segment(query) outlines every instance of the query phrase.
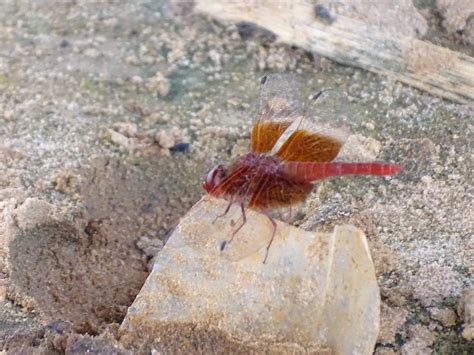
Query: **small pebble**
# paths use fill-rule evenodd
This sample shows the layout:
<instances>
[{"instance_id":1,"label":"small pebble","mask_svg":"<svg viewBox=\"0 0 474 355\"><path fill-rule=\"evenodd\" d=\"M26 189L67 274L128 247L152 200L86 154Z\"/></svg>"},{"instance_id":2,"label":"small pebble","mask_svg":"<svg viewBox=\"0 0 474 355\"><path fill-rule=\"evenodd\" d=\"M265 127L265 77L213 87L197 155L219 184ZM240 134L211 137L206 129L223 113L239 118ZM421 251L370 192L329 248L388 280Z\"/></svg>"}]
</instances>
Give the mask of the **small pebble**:
<instances>
[{"instance_id":1,"label":"small pebble","mask_svg":"<svg viewBox=\"0 0 474 355\"><path fill-rule=\"evenodd\" d=\"M2 284L0 284L0 302L3 302L6 298L6 287Z\"/></svg>"},{"instance_id":2,"label":"small pebble","mask_svg":"<svg viewBox=\"0 0 474 355\"><path fill-rule=\"evenodd\" d=\"M164 148L168 148L168 149L174 146L176 142L175 141L174 135L164 130L161 130L157 132L155 136L155 140L160 146Z\"/></svg>"},{"instance_id":3,"label":"small pebble","mask_svg":"<svg viewBox=\"0 0 474 355\"><path fill-rule=\"evenodd\" d=\"M100 53L97 49L93 48L88 48L83 52L85 56L95 59L95 58L99 57Z\"/></svg>"},{"instance_id":4,"label":"small pebble","mask_svg":"<svg viewBox=\"0 0 474 355\"><path fill-rule=\"evenodd\" d=\"M132 83L138 85L142 84L143 83L143 79L139 76L133 76L131 79Z\"/></svg>"},{"instance_id":5,"label":"small pebble","mask_svg":"<svg viewBox=\"0 0 474 355\"><path fill-rule=\"evenodd\" d=\"M220 66L221 64L221 56L217 51L213 49L208 52L208 56L211 61L217 66Z\"/></svg>"},{"instance_id":6,"label":"small pebble","mask_svg":"<svg viewBox=\"0 0 474 355\"><path fill-rule=\"evenodd\" d=\"M164 245L164 242L159 239L151 239L145 236L143 236L138 240L136 244L138 248L144 252L147 257L152 257L158 254L159 250L160 252Z\"/></svg>"},{"instance_id":7,"label":"small pebble","mask_svg":"<svg viewBox=\"0 0 474 355\"><path fill-rule=\"evenodd\" d=\"M450 309L442 309L434 307L430 309L431 317L432 318L440 322L446 327L450 327L455 325L457 319L456 315L454 311Z\"/></svg>"},{"instance_id":8,"label":"small pebble","mask_svg":"<svg viewBox=\"0 0 474 355\"><path fill-rule=\"evenodd\" d=\"M117 25L118 21L118 19L114 17L110 18L108 18L104 20L103 21L104 25L108 27L115 27Z\"/></svg>"},{"instance_id":9,"label":"small pebble","mask_svg":"<svg viewBox=\"0 0 474 355\"><path fill-rule=\"evenodd\" d=\"M125 58L125 62L130 65L137 65L139 61L138 62L138 58L134 55L130 55Z\"/></svg>"},{"instance_id":10,"label":"small pebble","mask_svg":"<svg viewBox=\"0 0 474 355\"><path fill-rule=\"evenodd\" d=\"M136 136L138 129L136 124L128 122L118 122L120 123L116 123L111 127L115 130L124 135L128 137L132 137Z\"/></svg>"},{"instance_id":11,"label":"small pebble","mask_svg":"<svg viewBox=\"0 0 474 355\"><path fill-rule=\"evenodd\" d=\"M160 96L165 97L170 93L171 88L171 84L169 80L160 73L157 73L156 75L147 80L146 85L147 89L151 92L157 92Z\"/></svg>"},{"instance_id":12,"label":"small pebble","mask_svg":"<svg viewBox=\"0 0 474 355\"><path fill-rule=\"evenodd\" d=\"M129 138L128 138L122 134L115 131L116 130L108 129L108 133L110 134L110 138L111 142L117 145L124 147L128 149L130 145Z\"/></svg>"},{"instance_id":13,"label":"small pebble","mask_svg":"<svg viewBox=\"0 0 474 355\"><path fill-rule=\"evenodd\" d=\"M365 125L368 130L373 131L375 128L374 124L371 122L367 122Z\"/></svg>"}]
</instances>

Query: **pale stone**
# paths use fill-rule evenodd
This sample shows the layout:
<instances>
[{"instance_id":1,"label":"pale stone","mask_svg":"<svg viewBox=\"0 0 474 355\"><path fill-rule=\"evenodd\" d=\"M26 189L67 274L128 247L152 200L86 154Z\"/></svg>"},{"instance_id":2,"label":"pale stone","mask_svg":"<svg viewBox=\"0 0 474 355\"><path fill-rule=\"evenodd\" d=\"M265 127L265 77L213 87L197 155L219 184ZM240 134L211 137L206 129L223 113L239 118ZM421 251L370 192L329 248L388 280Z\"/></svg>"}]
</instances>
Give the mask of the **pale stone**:
<instances>
[{"instance_id":1,"label":"pale stone","mask_svg":"<svg viewBox=\"0 0 474 355\"><path fill-rule=\"evenodd\" d=\"M379 348L381 347L377 348L375 352L374 351L374 355L394 355L397 353L391 348Z\"/></svg>"},{"instance_id":2,"label":"pale stone","mask_svg":"<svg viewBox=\"0 0 474 355\"><path fill-rule=\"evenodd\" d=\"M113 124L112 128L121 134L126 136L127 137L135 137L138 131L138 128L136 124L129 122L118 122L114 124Z\"/></svg>"},{"instance_id":3,"label":"pale stone","mask_svg":"<svg viewBox=\"0 0 474 355\"><path fill-rule=\"evenodd\" d=\"M12 187L10 188L0 189L0 201L4 201L13 198L18 203L22 203L26 198L26 193L24 189L22 188L16 187Z\"/></svg>"},{"instance_id":4,"label":"pale stone","mask_svg":"<svg viewBox=\"0 0 474 355\"><path fill-rule=\"evenodd\" d=\"M143 82L143 78L139 76L134 76L131 78L131 82L136 85L141 85Z\"/></svg>"},{"instance_id":5,"label":"pale stone","mask_svg":"<svg viewBox=\"0 0 474 355\"><path fill-rule=\"evenodd\" d=\"M159 239L151 239L145 236L143 236L137 241L136 245L138 249L142 250L144 254L148 257L153 257L158 254L158 253L163 247L163 243L164 242Z\"/></svg>"},{"instance_id":6,"label":"pale stone","mask_svg":"<svg viewBox=\"0 0 474 355\"><path fill-rule=\"evenodd\" d=\"M350 0L346 1L328 0L319 0L317 5L325 7L330 15L335 17L340 16L345 16L377 27L382 28L386 31L416 38L420 38L424 36L428 30L428 26L426 21L414 6L412 0L400 0L396 1L386 0Z\"/></svg>"},{"instance_id":7,"label":"pale stone","mask_svg":"<svg viewBox=\"0 0 474 355\"><path fill-rule=\"evenodd\" d=\"M54 220L53 215L55 207L49 203L43 200L36 198L27 198L19 208L17 209L16 218L18 225L21 229L26 230L30 229L38 225L42 224L46 224Z\"/></svg>"},{"instance_id":8,"label":"pale stone","mask_svg":"<svg viewBox=\"0 0 474 355\"><path fill-rule=\"evenodd\" d=\"M118 19L114 17L112 17L103 20L104 25L108 27L115 27L118 23Z\"/></svg>"},{"instance_id":9,"label":"pale stone","mask_svg":"<svg viewBox=\"0 0 474 355\"><path fill-rule=\"evenodd\" d=\"M91 58L95 58L99 57L100 53L96 48L88 48L84 51L84 55Z\"/></svg>"},{"instance_id":10,"label":"pale stone","mask_svg":"<svg viewBox=\"0 0 474 355\"><path fill-rule=\"evenodd\" d=\"M462 312L464 320L463 332L462 335L466 340L470 341L474 341L474 288L470 288L463 291L461 299L462 308Z\"/></svg>"},{"instance_id":11,"label":"pale stone","mask_svg":"<svg viewBox=\"0 0 474 355\"><path fill-rule=\"evenodd\" d=\"M401 355L424 354L430 354L431 352L430 346L434 343L435 339L435 334L427 327L420 324L417 324L409 326L408 335L409 340L402 346L401 351Z\"/></svg>"},{"instance_id":12,"label":"pale stone","mask_svg":"<svg viewBox=\"0 0 474 355\"><path fill-rule=\"evenodd\" d=\"M0 279L0 302L4 302L6 298L7 293L6 290L6 285L5 287L6 281L2 279Z\"/></svg>"},{"instance_id":13,"label":"pale stone","mask_svg":"<svg viewBox=\"0 0 474 355\"><path fill-rule=\"evenodd\" d=\"M380 332L378 336L379 343L386 344L394 343L396 340L396 334L406 321L406 319L408 312L404 309L400 307L389 307L386 303L382 303L381 312L382 315L381 320Z\"/></svg>"},{"instance_id":14,"label":"pale stone","mask_svg":"<svg viewBox=\"0 0 474 355\"><path fill-rule=\"evenodd\" d=\"M155 138L155 140L161 147L166 148L170 148L174 146L175 144L175 140L174 135L169 132L164 130L160 130L156 133Z\"/></svg>"},{"instance_id":15,"label":"pale stone","mask_svg":"<svg viewBox=\"0 0 474 355\"><path fill-rule=\"evenodd\" d=\"M110 129L107 130L110 135L110 140L115 144L123 147L128 148L130 144L129 143L129 138L122 134Z\"/></svg>"},{"instance_id":16,"label":"pale stone","mask_svg":"<svg viewBox=\"0 0 474 355\"><path fill-rule=\"evenodd\" d=\"M442 309L434 307L429 309L432 318L440 322L446 327L450 327L455 325L457 320L456 315L454 311L450 309Z\"/></svg>"},{"instance_id":17,"label":"pale stone","mask_svg":"<svg viewBox=\"0 0 474 355\"><path fill-rule=\"evenodd\" d=\"M221 252L222 243L228 240L242 221L240 208L233 206L226 216L213 220L224 212L227 201L205 197L182 219L162 251L157 255L153 270L127 314L122 326L122 332L133 332L139 329L157 329L168 324L205 324L244 342L295 343L309 349L316 344L330 347L338 354L367 354L373 352L379 330L380 298L373 265L365 235L354 226L338 226L333 233L316 233L302 230L277 221L277 230L265 264L263 262L266 248L272 233L272 226L268 217L252 210L246 210L247 222Z\"/></svg>"},{"instance_id":18,"label":"pale stone","mask_svg":"<svg viewBox=\"0 0 474 355\"><path fill-rule=\"evenodd\" d=\"M160 96L165 97L170 93L171 88L171 84L169 80L164 75L160 73L156 73L156 75L147 80L146 86L149 91L152 92L157 92Z\"/></svg>"},{"instance_id":19,"label":"pale stone","mask_svg":"<svg viewBox=\"0 0 474 355\"><path fill-rule=\"evenodd\" d=\"M219 67L221 64L221 55L215 50L213 49L209 51L208 54L209 59L212 61L215 66Z\"/></svg>"},{"instance_id":20,"label":"pale stone","mask_svg":"<svg viewBox=\"0 0 474 355\"><path fill-rule=\"evenodd\" d=\"M463 30L466 26L468 22L470 17L474 12L474 2L471 0L437 0L436 3L437 10L438 10L443 18L442 26L450 33L455 33Z\"/></svg>"},{"instance_id":21,"label":"pale stone","mask_svg":"<svg viewBox=\"0 0 474 355\"><path fill-rule=\"evenodd\" d=\"M365 137L361 135L350 135L345 144L341 150L338 156L341 160L350 161L369 161L376 160L379 153L383 145L378 141L374 139L369 137Z\"/></svg>"},{"instance_id":22,"label":"pale stone","mask_svg":"<svg viewBox=\"0 0 474 355\"><path fill-rule=\"evenodd\" d=\"M119 146L128 151L133 152L141 149L145 149L148 145L146 143L140 144L139 140L135 137L129 138L122 134L111 129L107 129L111 142Z\"/></svg>"}]
</instances>

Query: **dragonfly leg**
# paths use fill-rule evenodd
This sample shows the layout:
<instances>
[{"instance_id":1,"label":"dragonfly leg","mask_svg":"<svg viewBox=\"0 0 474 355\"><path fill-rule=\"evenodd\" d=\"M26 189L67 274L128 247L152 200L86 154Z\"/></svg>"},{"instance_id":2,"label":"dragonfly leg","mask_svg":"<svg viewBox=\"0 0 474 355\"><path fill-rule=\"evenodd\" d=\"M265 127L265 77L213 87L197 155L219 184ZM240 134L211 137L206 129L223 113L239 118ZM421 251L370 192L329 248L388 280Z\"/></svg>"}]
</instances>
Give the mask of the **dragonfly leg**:
<instances>
[{"instance_id":1,"label":"dragonfly leg","mask_svg":"<svg viewBox=\"0 0 474 355\"><path fill-rule=\"evenodd\" d=\"M216 220L226 215L229 211L233 203L233 199L231 198L229 201L229 202L223 214L216 216L213 222L212 223L213 225L216 221Z\"/></svg>"},{"instance_id":2,"label":"dragonfly leg","mask_svg":"<svg viewBox=\"0 0 474 355\"><path fill-rule=\"evenodd\" d=\"M241 225L234 231L231 238L228 243L232 242L232 241L234 237L238 232L245 224L247 220L246 217L244 205L243 203L240 203L242 213L243 221Z\"/></svg>"},{"instance_id":3,"label":"dragonfly leg","mask_svg":"<svg viewBox=\"0 0 474 355\"><path fill-rule=\"evenodd\" d=\"M243 221L241 225L233 232L231 237L230 240L226 242L227 241L222 242L220 249L222 251L224 250L227 244L231 243L234 237L238 232L245 224L247 220L246 217L244 205L243 203L240 203L240 205L242 213Z\"/></svg>"},{"instance_id":4,"label":"dragonfly leg","mask_svg":"<svg viewBox=\"0 0 474 355\"><path fill-rule=\"evenodd\" d=\"M270 241L267 246L266 248L266 252L265 257L263 261L263 264L265 264L269 253L269 249L274 239L276 233L277 225L275 221L271 216L267 215L267 216L272 224L273 226L272 235Z\"/></svg>"}]
</instances>

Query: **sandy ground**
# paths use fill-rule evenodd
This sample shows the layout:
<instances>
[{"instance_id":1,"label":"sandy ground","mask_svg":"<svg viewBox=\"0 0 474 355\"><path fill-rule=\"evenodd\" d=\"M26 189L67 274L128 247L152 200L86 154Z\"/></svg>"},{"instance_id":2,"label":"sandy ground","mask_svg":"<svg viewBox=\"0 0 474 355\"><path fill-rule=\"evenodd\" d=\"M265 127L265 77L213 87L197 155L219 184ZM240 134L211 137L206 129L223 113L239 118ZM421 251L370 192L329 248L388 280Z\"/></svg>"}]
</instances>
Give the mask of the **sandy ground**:
<instances>
[{"instance_id":1,"label":"sandy ground","mask_svg":"<svg viewBox=\"0 0 474 355\"><path fill-rule=\"evenodd\" d=\"M347 178L320 183L302 209L296 224L308 229L327 229L350 220L369 235L383 299L382 328L376 352L380 354L399 353L467 353L474 350L462 333L467 325L463 323L465 298L472 275L473 192L472 187L472 107L454 104L358 69L337 65L317 56L275 43L272 34L255 31L249 26L225 26L194 14L190 2L172 6L167 2L137 1L132 4L99 2L3 1L0 10L0 214L0 347L10 351L40 349L61 352L104 346L113 349L117 327L148 274L150 264L179 218L200 198L202 175L217 162L231 160L248 148L251 113L258 97L258 77L269 72L289 72L301 79L303 96L321 87L331 87L348 93L352 101L350 128L369 149L375 148L379 160L400 162L406 169L393 179ZM420 1L418 5L430 21L429 39L469 53L473 51L459 37L443 34L429 4ZM81 338L80 334L96 335L105 332L101 338Z\"/></svg>"}]
</instances>

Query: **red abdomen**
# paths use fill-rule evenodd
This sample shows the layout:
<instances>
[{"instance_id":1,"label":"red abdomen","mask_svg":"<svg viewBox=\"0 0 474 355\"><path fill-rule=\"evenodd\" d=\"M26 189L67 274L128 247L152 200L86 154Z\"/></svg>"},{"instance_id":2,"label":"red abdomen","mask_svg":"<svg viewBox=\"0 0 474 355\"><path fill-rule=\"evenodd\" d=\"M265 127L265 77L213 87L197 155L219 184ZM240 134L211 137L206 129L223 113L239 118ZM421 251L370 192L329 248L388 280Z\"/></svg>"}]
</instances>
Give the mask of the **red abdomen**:
<instances>
[{"instance_id":1,"label":"red abdomen","mask_svg":"<svg viewBox=\"0 0 474 355\"><path fill-rule=\"evenodd\" d=\"M396 164L376 163L377 162L363 163L333 162L324 163L314 162L285 162L282 166L282 170L291 176L298 177L306 181L312 181L319 180L333 176L338 176L358 174L365 175L375 175L388 176L397 173L401 171L401 166Z\"/></svg>"}]
</instances>

